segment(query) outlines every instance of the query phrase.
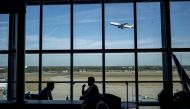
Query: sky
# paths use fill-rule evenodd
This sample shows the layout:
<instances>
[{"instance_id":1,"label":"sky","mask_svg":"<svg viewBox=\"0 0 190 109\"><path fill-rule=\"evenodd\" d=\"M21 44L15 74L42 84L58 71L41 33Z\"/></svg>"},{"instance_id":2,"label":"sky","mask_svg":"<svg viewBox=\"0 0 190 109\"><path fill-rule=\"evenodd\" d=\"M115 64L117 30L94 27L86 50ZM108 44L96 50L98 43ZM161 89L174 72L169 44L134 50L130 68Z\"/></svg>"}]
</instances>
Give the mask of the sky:
<instances>
[{"instance_id":1,"label":"sky","mask_svg":"<svg viewBox=\"0 0 190 109\"><path fill-rule=\"evenodd\" d=\"M74 7L74 49L102 49L102 27L101 4L81 5L76 4ZM43 38L42 47L44 50L51 49L70 49L70 5L53 5L49 6L45 5L43 9ZM133 15L133 3L122 4L105 4L105 45L106 49L123 49L134 48L134 29L121 29L116 27L109 24L112 21L121 23L125 23L134 24ZM153 3L137 3L137 28L138 44L138 48L161 48L161 31L160 8L160 3L155 2ZM171 2L170 7L171 15L171 27L172 43L172 47L181 48L179 47L186 48L190 47L190 34L189 29L190 21L190 2ZM26 15L26 50L39 50L39 13L40 9L39 6L27 6ZM134 53L115 53L113 54L106 54L106 66L134 66ZM97 54L74 54L74 66L101 66L102 62L102 54L95 53ZM50 55L43 55L43 62L42 62L44 66L70 66L70 54L52 54ZM4 50L8 49L8 15L0 15L0 50ZM162 55L161 53L141 53L138 55L139 61L139 65L161 65ZM33 66L38 65L38 55L26 55L26 63L29 67L31 65ZM189 61L190 57L189 53L177 53L184 64L190 65ZM7 65L7 55L0 55L0 66Z\"/></svg>"}]
</instances>

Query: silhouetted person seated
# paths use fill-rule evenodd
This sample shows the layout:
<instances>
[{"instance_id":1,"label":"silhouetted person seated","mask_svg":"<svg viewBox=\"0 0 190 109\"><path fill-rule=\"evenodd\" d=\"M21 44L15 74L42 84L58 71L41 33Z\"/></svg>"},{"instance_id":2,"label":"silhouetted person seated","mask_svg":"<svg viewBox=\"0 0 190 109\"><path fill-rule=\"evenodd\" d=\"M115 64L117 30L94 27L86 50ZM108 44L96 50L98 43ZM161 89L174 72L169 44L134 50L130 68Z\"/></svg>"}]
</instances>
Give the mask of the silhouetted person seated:
<instances>
[{"instance_id":1,"label":"silhouetted person seated","mask_svg":"<svg viewBox=\"0 0 190 109\"><path fill-rule=\"evenodd\" d=\"M53 98L51 92L54 88L54 83L52 82L48 82L47 85L47 87L43 89L43 90L38 93L38 95L37 95L39 100L53 100Z\"/></svg>"},{"instance_id":2,"label":"silhouetted person seated","mask_svg":"<svg viewBox=\"0 0 190 109\"><path fill-rule=\"evenodd\" d=\"M97 104L96 109L109 109L109 106L104 102L101 101Z\"/></svg>"},{"instance_id":3,"label":"silhouetted person seated","mask_svg":"<svg viewBox=\"0 0 190 109\"><path fill-rule=\"evenodd\" d=\"M84 109L96 109L96 105L100 100L99 96L99 92L98 87L94 84L95 80L94 77L88 77L88 86L89 86L85 91L85 85L86 87L85 83L82 87L82 97L81 95L80 100L84 100L84 101L81 108Z\"/></svg>"},{"instance_id":4,"label":"silhouetted person seated","mask_svg":"<svg viewBox=\"0 0 190 109\"><path fill-rule=\"evenodd\" d=\"M160 109L175 109L173 106L173 96L170 94L168 86L172 83L166 82L164 84L164 88L163 89L158 95L158 99L160 107Z\"/></svg>"}]
</instances>

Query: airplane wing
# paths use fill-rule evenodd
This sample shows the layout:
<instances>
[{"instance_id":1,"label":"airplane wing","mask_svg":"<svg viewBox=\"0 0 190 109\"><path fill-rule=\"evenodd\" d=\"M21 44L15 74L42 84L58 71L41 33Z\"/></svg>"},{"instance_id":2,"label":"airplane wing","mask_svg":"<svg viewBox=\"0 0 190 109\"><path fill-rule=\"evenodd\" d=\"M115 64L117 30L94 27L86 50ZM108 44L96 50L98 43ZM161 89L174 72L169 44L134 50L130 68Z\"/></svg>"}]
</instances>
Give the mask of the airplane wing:
<instances>
[{"instance_id":1,"label":"airplane wing","mask_svg":"<svg viewBox=\"0 0 190 109\"><path fill-rule=\"evenodd\" d=\"M115 22L110 22L111 25L120 26L122 24Z\"/></svg>"}]
</instances>

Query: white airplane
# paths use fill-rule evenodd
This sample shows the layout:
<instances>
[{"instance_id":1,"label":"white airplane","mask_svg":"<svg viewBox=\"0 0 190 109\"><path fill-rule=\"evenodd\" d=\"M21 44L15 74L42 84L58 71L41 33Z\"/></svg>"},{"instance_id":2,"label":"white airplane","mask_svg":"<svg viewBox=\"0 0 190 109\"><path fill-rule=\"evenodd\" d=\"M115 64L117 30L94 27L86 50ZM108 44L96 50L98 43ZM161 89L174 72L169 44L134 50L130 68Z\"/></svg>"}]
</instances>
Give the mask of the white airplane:
<instances>
[{"instance_id":1,"label":"white airplane","mask_svg":"<svg viewBox=\"0 0 190 109\"><path fill-rule=\"evenodd\" d=\"M110 22L110 25L118 26L117 27L122 29L125 28L134 28L134 25L130 25L127 23L121 23L123 24L116 22Z\"/></svg>"}]
</instances>

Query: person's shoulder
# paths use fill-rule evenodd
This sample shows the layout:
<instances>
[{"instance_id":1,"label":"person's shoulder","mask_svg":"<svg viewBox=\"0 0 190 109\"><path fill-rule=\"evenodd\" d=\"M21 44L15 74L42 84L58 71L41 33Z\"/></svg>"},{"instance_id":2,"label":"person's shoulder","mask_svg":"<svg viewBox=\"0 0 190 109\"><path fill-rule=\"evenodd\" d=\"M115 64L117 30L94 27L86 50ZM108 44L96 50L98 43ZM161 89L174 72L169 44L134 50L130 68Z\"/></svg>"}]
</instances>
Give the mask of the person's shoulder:
<instances>
[{"instance_id":1,"label":"person's shoulder","mask_svg":"<svg viewBox=\"0 0 190 109\"><path fill-rule=\"evenodd\" d=\"M97 85L95 84L92 86L97 87Z\"/></svg>"},{"instance_id":2,"label":"person's shoulder","mask_svg":"<svg viewBox=\"0 0 190 109\"><path fill-rule=\"evenodd\" d=\"M97 85L95 84L91 87L98 89Z\"/></svg>"},{"instance_id":3,"label":"person's shoulder","mask_svg":"<svg viewBox=\"0 0 190 109\"><path fill-rule=\"evenodd\" d=\"M47 88L45 88L39 92L43 93L41 92L46 92L47 90Z\"/></svg>"}]
</instances>

